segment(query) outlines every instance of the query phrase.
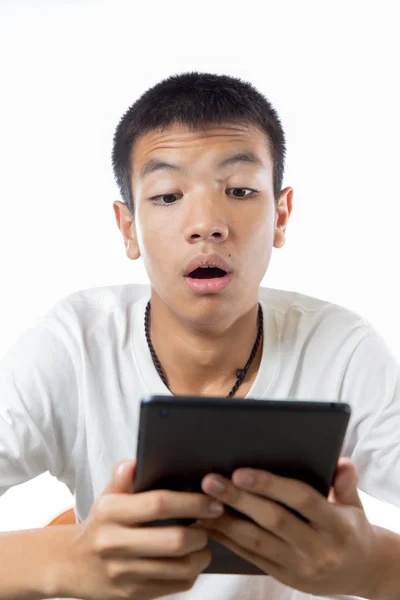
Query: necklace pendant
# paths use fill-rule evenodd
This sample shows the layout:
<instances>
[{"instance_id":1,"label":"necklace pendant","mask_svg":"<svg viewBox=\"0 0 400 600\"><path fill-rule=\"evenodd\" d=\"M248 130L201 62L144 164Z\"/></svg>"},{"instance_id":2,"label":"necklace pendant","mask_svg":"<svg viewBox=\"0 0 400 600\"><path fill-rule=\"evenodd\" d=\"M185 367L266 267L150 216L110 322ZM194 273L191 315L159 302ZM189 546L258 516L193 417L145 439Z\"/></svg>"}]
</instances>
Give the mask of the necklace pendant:
<instances>
[{"instance_id":1,"label":"necklace pendant","mask_svg":"<svg viewBox=\"0 0 400 600\"><path fill-rule=\"evenodd\" d=\"M236 376L239 380L243 380L245 376L245 372L244 369L237 369L236 372Z\"/></svg>"}]
</instances>

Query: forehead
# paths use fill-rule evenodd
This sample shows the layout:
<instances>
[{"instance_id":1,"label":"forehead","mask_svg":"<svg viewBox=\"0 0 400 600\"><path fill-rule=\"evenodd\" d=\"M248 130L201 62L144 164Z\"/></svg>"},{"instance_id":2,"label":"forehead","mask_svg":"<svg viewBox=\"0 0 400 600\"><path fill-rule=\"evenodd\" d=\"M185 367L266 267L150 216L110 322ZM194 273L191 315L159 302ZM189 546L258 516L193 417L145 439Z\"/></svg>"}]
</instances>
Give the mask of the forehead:
<instances>
[{"instance_id":1,"label":"forehead","mask_svg":"<svg viewBox=\"0 0 400 600\"><path fill-rule=\"evenodd\" d=\"M151 159L173 157L181 163L208 163L218 155L228 154L234 150L248 151L253 154L267 167L271 167L271 159L265 132L256 126L239 123L226 122L222 124L206 126L191 132L188 126L181 124L174 124L163 130L153 130L142 135L136 141L132 153L131 165L132 169L132 178L137 181L146 172L146 167Z\"/></svg>"}]
</instances>

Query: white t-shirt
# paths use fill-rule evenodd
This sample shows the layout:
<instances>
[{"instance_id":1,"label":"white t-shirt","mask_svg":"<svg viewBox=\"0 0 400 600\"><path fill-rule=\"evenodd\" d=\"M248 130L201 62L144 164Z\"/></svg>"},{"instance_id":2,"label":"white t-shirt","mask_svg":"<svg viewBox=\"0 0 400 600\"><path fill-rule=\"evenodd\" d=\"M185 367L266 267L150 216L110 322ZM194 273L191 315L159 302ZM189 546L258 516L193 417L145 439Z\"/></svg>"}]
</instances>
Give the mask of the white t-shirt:
<instances>
[{"instance_id":1,"label":"white t-shirt","mask_svg":"<svg viewBox=\"0 0 400 600\"><path fill-rule=\"evenodd\" d=\"M150 285L128 284L82 290L63 298L24 332L0 362L0 494L47 471L64 483L75 496L77 517L80 522L87 518L92 504L108 483L115 463L121 460L135 458L140 398L149 394L171 394L159 377L151 359L144 333L144 310L150 295ZM353 410L341 455L351 457L359 476L358 488L375 497L400 507L400 407L399 366L383 340L366 319L340 306L298 293L260 287L259 297L264 313L264 338L261 365L248 397L259 398L318 400L348 402ZM205 575L200 576L190 592L167 597L173 600L308 600L314 597L292 589L267 576Z\"/></svg>"}]
</instances>

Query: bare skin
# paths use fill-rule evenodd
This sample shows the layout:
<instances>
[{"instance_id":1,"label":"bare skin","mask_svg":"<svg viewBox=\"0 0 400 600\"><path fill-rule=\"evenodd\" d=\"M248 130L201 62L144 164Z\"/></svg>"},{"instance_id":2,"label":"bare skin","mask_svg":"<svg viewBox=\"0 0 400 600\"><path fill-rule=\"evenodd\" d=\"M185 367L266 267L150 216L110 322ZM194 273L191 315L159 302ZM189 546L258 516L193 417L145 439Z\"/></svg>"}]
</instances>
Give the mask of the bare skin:
<instances>
[{"instance_id":1,"label":"bare skin","mask_svg":"<svg viewBox=\"0 0 400 600\"><path fill-rule=\"evenodd\" d=\"M263 132L254 126L228 122L195 132L178 123L161 132L151 131L137 140L132 157L132 188L134 200L134 219L123 202L115 201L113 205L117 225L123 237L128 258L132 260L142 259L151 283L151 339L164 370L172 393L211 396L223 396L228 394L236 380L235 369L246 364L256 337L259 286L268 268L273 248L281 248L285 242L286 228L292 209L293 188L282 189L277 205L273 195L273 165ZM208 254L216 252L233 268L231 283L224 291L212 294L195 294L188 286L183 275L187 263L198 254ZM216 171L214 164L235 150L251 150L262 160L264 167L246 163L237 163ZM140 179L140 169L151 158L179 164L186 171L160 170ZM245 380L236 392L236 396L246 396L258 372L262 354L262 343Z\"/></svg>"}]
</instances>

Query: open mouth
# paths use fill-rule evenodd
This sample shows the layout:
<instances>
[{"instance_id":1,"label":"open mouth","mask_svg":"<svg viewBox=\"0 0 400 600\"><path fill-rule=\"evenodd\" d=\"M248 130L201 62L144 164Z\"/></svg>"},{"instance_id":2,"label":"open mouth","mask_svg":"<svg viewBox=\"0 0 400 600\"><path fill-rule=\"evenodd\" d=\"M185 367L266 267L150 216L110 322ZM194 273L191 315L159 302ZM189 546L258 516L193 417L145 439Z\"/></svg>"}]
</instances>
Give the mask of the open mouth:
<instances>
[{"instance_id":1,"label":"open mouth","mask_svg":"<svg viewBox=\"0 0 400 600\"><path fill-rule=\"evenodd\" d=\"M188 276L194 279L206 279L221 278L227 275L225 271L219 268L215 267L199 267L190 273Z\"/></svg>"},{"instance_id":2,"label":"open mouth","mask_svg":"<svg viewBox=\"0 0 400 600\"><path fill-rule=\"evenodd\" d=\"M231 280L231 274L218 267L199 267L189 273L185 279L189 287L194 294L207 295L214 295L224 291L230 284Z\"/></svg>"}]
</instances>

